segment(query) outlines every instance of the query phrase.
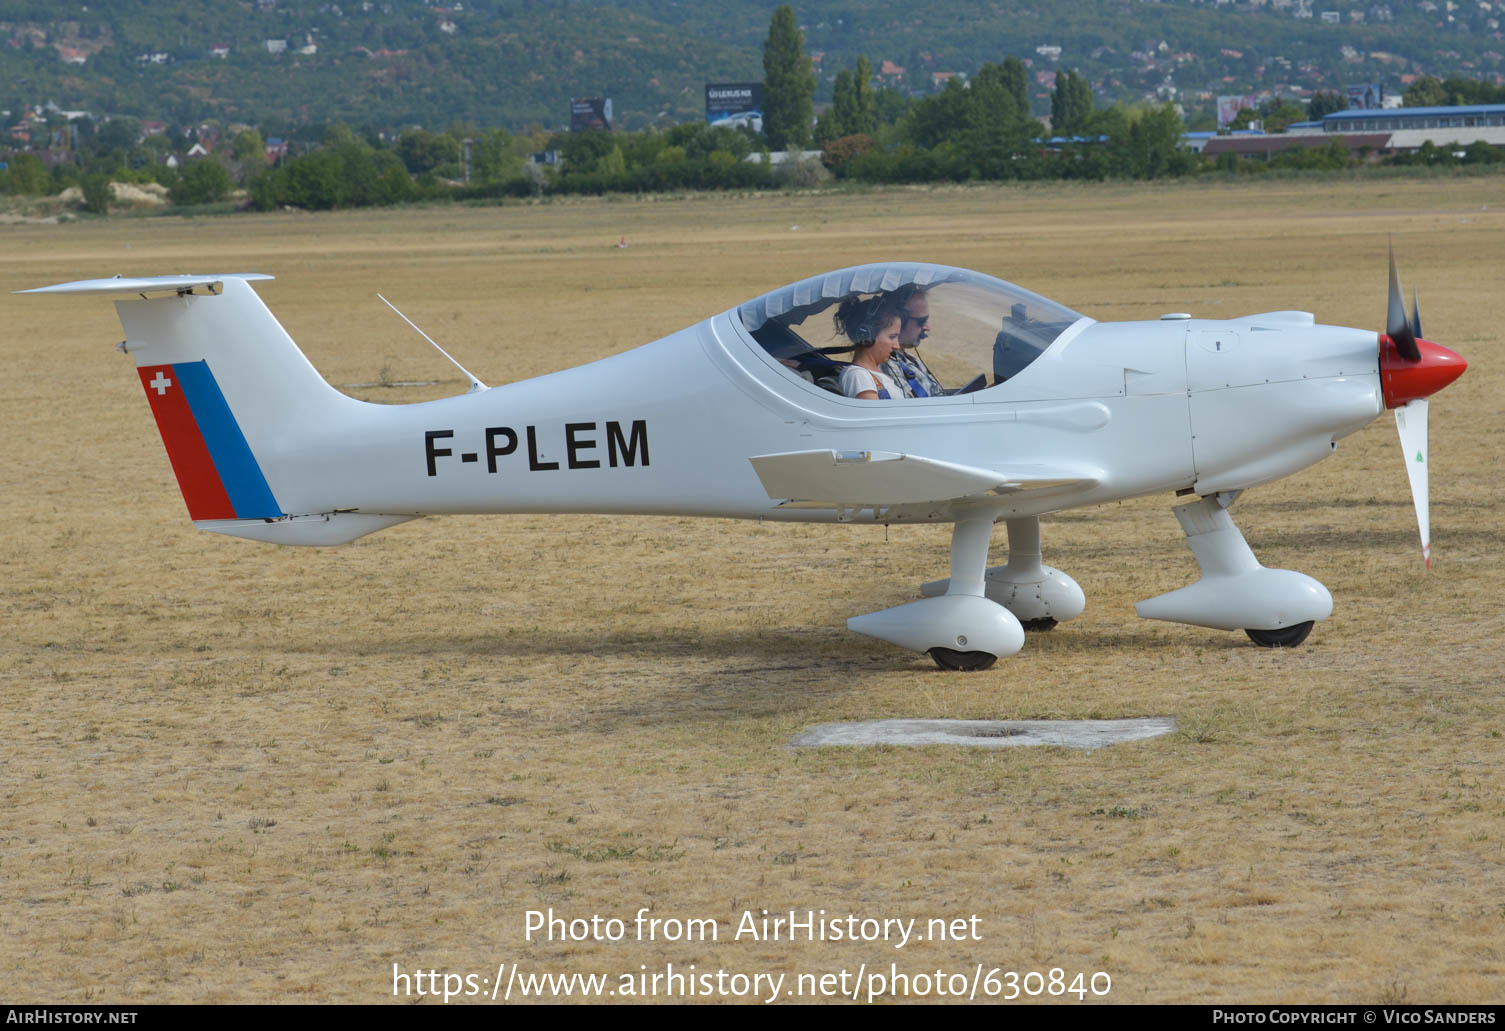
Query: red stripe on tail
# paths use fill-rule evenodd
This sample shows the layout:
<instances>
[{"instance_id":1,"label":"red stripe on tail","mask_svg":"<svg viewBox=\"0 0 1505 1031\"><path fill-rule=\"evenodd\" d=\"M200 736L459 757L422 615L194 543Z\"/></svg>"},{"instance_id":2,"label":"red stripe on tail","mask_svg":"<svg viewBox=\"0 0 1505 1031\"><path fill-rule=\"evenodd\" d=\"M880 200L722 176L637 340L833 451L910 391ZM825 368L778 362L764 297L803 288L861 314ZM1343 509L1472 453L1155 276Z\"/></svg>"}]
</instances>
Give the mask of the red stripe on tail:
<instances>
[{"instance_id":1,"label":"red stripe on tail","mask_svg":"<svg viewBox=\"0 0 1505 1031\"><path fill-rule=\"evenodd\" d=\"M236 515L173 366L169 364L137 368L139 374L192 520L233 519Z\"/></svg>"}]
</instances>

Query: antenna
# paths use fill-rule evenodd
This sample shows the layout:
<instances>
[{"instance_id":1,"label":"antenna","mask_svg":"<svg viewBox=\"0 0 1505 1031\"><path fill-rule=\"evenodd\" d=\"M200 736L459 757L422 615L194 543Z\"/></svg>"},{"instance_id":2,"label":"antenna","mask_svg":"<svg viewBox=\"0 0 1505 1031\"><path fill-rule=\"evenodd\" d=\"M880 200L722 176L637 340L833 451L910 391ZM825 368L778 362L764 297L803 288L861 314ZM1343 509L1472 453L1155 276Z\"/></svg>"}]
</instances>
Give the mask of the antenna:
<instances>
[{"instance_id":1,"label":"antenna","mask_svg":"<svg viewBox=\"0 0 1505 1031\"><path fill-rule=\"evenodd\" d=\"M466 369L452 356L402 312L382 295L378 292L377 297L396 313L428 342L463 373L470 383L467 393L471 393L489 388Z\"/></svg>"}]
</instances>

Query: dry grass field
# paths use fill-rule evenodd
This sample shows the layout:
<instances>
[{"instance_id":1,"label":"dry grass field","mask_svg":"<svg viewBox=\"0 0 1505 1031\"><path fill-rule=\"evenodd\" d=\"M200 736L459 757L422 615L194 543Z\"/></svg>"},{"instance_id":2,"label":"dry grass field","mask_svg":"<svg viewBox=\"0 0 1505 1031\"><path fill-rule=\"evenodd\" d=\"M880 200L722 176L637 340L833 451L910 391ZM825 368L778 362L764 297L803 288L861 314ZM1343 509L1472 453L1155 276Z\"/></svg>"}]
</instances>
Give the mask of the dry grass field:
<instances>
[{"instance_id":1,"label":"dry grass field","mask_svg":"<svg viewBox=\"0 0 1505 1031\"><path fill-rule=\"evenodd\" d=\"M494 978L499 962L540 973L685 970L798 975L870 969L1108 972L1111 1002L1501 1001L1505 994L1505 618L1504 345L1505 177L1451 180L896 190L858 194L674 198L315 215L125 219L0 227L0 324L8 387L0 396L0 719L0 985L14 1002L391 1002L394 966ZM283 549L194 531L106 300L14 297L9 290L120 272L263 271L279 277L259 292L333 384L442 380L436 388L351 387L358 396L398 403L462 391L457 373L374 298L379 289L489 383L519 379L628 349L798 277L893 256L977 267L1105 320L1304 308L1326 323L1381 328L1389 235L1407 288L1420 287L1427 336L1463 353L1472 368L1431 406L1434 569L1424 572L1394 422L1387 414L1317 467L1245 495L1234 514L1263 562L1309 572L1331 588L1336 611L1299 650L1263 651L1240 635L1137 620L1131 603L1193 581L1197 570L1165 496L1046 518L1045 559L1075 576L1088 595L1087 613L979 675L942 674L926 659L846 632L845 617L900 603L947 568L948 528L817 527L666 518L522 517L422 519L334 550ZM790 750L789 739L816 722L890 717L1103 718L1172 715L1177 735L1098 750L917 748ZM731 941L744 911L886 918L977 917L978 941L889 943ZM626 918L647 906L657 918L718 920L718 942L526 941L525 912Z\"/></svg>"}]
</instances>

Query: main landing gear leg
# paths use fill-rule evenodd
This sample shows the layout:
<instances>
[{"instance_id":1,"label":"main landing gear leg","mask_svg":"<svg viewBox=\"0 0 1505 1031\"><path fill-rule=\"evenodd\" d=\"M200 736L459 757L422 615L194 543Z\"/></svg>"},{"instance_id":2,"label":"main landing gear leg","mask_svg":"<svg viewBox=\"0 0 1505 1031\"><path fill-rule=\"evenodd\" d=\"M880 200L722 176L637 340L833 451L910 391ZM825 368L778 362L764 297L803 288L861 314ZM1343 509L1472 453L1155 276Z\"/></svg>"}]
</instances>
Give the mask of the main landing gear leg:
<instances>
[{"instance_id":1,"label":"main landing gear leg","mask_svg":"<svg viewBox=\"0 0 1505 1031\"><path fill-rule=\"evenodd\" d=\"M951 547L951 575L944 594L847 620L849 629L928 654L945 670L981 670L992 666L997 658L1017 653L1024 644L1024 632L1018 620L1008 610L985 596L984 573L996 512L984 511L964 515L956 520Z\"/></svg>"},{"instance_id":2,"label":"main landing gear leg","mask_svg":"<svg viewBox=\"0 0 1505 1031\"><path fill-rule=\"evenodd\" d=\"M1324 586L1313 578L1294 571L1264 567L1258 562L1227 510L1237 496L1237 491L1208 496L1174 509L1203 575L1196 584L1135 604L1141 617L1228 630L1244 629L1250 638L1263 647L1293 647L1304 641L1314 622L1326 619L1332 612L1332 598Z\"/></svg>"},{"instance_id":3,"label":"main landing gear leg","mask_svg":"<svg viewBox=\"0 0 1505 1031\"><path fill-rule=\"evenodd\" d=\"M1042 563L1039 517L1018 517L1006 520L1009 546L1007 564L987 570L984 577L985 597L1009 609L1027 631L1052 630L1057 624L1076 618L1085 609L1085 597L1079 585L1068 574ZM921 593L927 597L939 596L949 592L949 579L922 584Z\"/></svg>"}]
</instances>

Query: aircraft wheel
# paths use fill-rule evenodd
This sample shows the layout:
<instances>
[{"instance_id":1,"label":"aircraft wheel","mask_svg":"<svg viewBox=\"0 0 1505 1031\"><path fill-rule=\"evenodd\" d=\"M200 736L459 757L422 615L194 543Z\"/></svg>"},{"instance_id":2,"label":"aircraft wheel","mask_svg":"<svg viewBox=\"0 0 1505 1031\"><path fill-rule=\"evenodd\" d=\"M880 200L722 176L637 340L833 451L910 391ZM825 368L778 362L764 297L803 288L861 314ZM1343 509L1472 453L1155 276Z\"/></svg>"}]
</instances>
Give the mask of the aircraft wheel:
<instances>
[{"instance_id":1,"label":"aircraft wheel","mask_svg":"<svg viewBox=\"0 0 1505 1031\"><path fill-rule=\"evenodd\" d=\"M927 652L941 669L953 671L980 671L990 668L997 660L997 656L989 652L981 651L962 651L941 647L933 647Z\"/></svg>"},{"instance_id":2,"label":"aircraft wheel","mask_svg":"<svg viewBox=\"0 0 1505 1031\"><path fill-rule=\"evenodd\" d=\"M1058 625L1058 621L1053 617L1046 616L1037 619L1023 620L1021 624L1024 630L1030 632L1044 632L1052 630Z\"/></svg>"},{"instance_id":3,"label":"aircraft wheel","mask_svg":"<svg viewBox=\"0 0 1505 1031\"><path fill-rule=\"evenodd\" d=\"M1246 633L1253 642L1262 647L1271 648L1285 648L1296 647L1306 640L1314 625L1314 621L1308 620L1282 629L1272 630L1246 629Z\"/></svg>"}]
</instances>

